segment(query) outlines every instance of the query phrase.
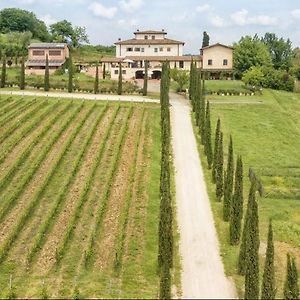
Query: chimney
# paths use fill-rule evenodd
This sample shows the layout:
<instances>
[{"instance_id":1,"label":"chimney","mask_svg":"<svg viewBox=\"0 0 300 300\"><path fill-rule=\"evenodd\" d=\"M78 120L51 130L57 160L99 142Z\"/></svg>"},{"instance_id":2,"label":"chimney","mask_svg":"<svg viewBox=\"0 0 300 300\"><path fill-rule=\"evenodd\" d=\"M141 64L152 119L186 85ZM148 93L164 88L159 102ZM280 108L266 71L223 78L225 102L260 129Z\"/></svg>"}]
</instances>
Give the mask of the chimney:
<instances>
[{"instance_id":1,"label":"chimney","mask_svg":"<svg viewBox=\"0 0 300 300\"><path fill-rule=\"evenodd\" d=\"M121 41L121 38L118 38L118 41Z\"/></svg>"}]
</instances>

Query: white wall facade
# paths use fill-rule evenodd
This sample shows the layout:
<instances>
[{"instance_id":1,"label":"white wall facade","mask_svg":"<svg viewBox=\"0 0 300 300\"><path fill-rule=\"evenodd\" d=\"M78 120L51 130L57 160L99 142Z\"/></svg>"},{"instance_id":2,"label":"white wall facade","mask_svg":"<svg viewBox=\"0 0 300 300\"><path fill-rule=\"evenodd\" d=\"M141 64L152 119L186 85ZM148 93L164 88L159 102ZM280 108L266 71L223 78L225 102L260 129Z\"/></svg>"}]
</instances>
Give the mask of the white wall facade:
<instances>
[{"instance_id":1,"label":"white wall facade","mask_svg":"<svg viewBox=\"0 0 300 300\"><path fill-rule=\"evenodd\" d=\"M119 58L123 58L129 56L142 56L140 57L147 56L182 56L183 54L183 45L181 44L176 45L174 44L165 44L145 45L141 44L137 45L130 44L132 45L116 45L116 57ZM128 51L131 50L133 51Z\"/></svg>"}]
</instances>

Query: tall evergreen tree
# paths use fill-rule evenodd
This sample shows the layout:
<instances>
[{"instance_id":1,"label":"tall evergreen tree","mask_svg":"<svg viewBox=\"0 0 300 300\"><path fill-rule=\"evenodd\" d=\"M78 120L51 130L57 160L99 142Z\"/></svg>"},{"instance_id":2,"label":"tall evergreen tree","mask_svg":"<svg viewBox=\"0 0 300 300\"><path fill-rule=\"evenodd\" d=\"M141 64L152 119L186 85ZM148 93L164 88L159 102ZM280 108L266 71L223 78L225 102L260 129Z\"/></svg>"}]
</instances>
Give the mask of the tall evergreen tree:
<instances>
[{"instance_id":1,"label":"tall evergreen tree","mask_svg":"<svg viewBox=\"0 0 300 300\"><path fill-rule=\"evenodd\" d=\"M144 76L143 91L143 96L147 96L148 86L148 67L149 63L146 59L145 63L144 72Z\"/></svg>"},{"instance_id":2,"label":"tall evergreen tree","mask_svg":"<svg viewBox=\"0 0 300 300\"><path fill-rule=\"evenodd\" d=\"M99 92L99 67L97 62L96 67L95 81L94 84L94 94L98 94Z\"/></svg>"},{"instance_id":3,"label":"tall evergreen tree","mask_svg":"<svg viewBox=\"0 0 300 300\"><path fill-rule=\"evenodd\" d=\"M275 281L274 260L274 253L273 236L272 223L270 220L269 224L268 239L265 264L263 276L262 288L261 295L261 299L275 299L276 292Z\"/></svg>"},{"instance_id":4,"label":"tall evergreen tree","mask_svg":"<svg viewBox=\"0 0 300 300\"><path fill-rule=\"evenodd\" d=\"M106 66L104 62L103 65L103 72L102 70L103 74L103 79L107 78L106 77Z\"/></svg>"},{"instance_id":5,"label":"tall evergreen tree","mask_svg":"<svg viewBox=\"0 0 300 300\"><path fill-rule=\"evenodd\" d=\"M200 108L201 102L202 93L201 84L201 73L197 71L197 82L195 92L195 99L193 104L195 107L195 115L196 125L199 126L200 124L200 119L201 111L200 113L201 107Z\"/></svg>"},{"instance_id":6,"label":"tall evergreen tree","mask_svg":"<svg viewBox=\"0 0 300 300\"><path fill-rule=\"evenodd\" d=\"M221 128L221 122L219 117L218 119L215 134L214 152L213 159L212 175L212 179L213 183L216 183L216 174L217 166L218 148L220 138Z\"/></svg>"},{"instance_id":7,"label":"tall evergreen tree","mask_svg":"<svg viewBox=\"0 0 300 300\"><path fill-rule=\"evenodd\" d=\"M258 206L256 201L255 194L257 189L255 181L253 182L250 189L252 190L250 193L251 200L250 201L250 215L248 223L248 227L246 239L246 259L245 282L245 299L258 299L259 297L259 244L260 243L259 236Z\"/></svg>"},{"instance_id":8,"label":"tall evergreen tree","mask_svg":"<svg viewBox=\"0 0 300 300\"><path fill-rule=\"evenodd\" d=\"M73 92L73 67L72 54L70 50L68 61L68 73L69 77L68 84L68 92L71 93Z\"/></svg>"},{"instance_id":9,"label":"tall evergreen tree","mask_svg":"<svg viewBox=\"0 0 300 300\"><path fill-rule=\"evenodd\" d=\"M255 198L255 193L254 186L253 182L252 182L248 198L246 214L245 216L243 229L242 236L242 240L241 242L239 255L238 262L238 273L241 275L245 275L246 267L247 247L247 236L249 229L249 221L251 216L252 204L253 198Z\"/></svg>"},{"instance_id":10,"label":"tall evergreen tree","mask_svg":"<svg viewBox=\"0 0 300 300\"><path fill-rule=\"evenodd\" d=\"M217 201L221 201L223 193L224 180L223 175L223 159L224 161L223 154L223 134L221 131L218 146L218 152L216 168L216 195Z\"/></svg>"},{"instance_id":11,"label":"tall evergreen tree","mask_svg":"<svg viewBox=\"0 0 300 300\"><path fill-rule=\"evenodd\" d=\"M200 121L200 125L199 123L200 128L201 144L204 145L205 145L205 121L206 107L205 102L204 87L205 83L203 79L202 81L201 91L200 106L200 117L199 115Z\"/></svg>"},{"instance_id":12,"label":"tall evergreen tree","mask_svg":"<svg viewBox=\"0 0 300 300\"><path fill-rule=\"evenodd\" d=\"M227 166L226 176L224 180L224 193L223 214L223 220L227 222L230 220L231 209L232 199L233 186L234 174L234 166L233 147L232 136L230 136L230 140L228 149L228 153Z\"/></svg>"},{"instance_id":13,"label":"tall evergreen tree","mask_svg":"<svg viewBox=\"0 0 300 300\"><path fill-rule=\"evenodd\" d=\"M190 73L189 88L189 99L192 100L192 95L193 97L192 92L194 87L193 86L194 81L193 83L194 69L194 62L192 59L190 67Z\"/></svg>"},{"instance_id":14,"label":"tall evergreen tree","mask_svg":"<svg viewBox=\"0 0 300 300\"><path fill-rule=\"evenodd\" d=\"M0 84L0 88L4 88L6 84L6 62L7 64L6 59L6 55L4 55L3 58L2 65L1 80Z\"/></svg>"},{"instance_id":15,"label":"tall evergreen tree","mask_svg":"<svg viewBox=\"0 0 300 300\"><path fill-rule=\"evenodd\" d=\"M49 74L49 62L48 53L46 56L45 70L44 79L44 91L49 91L50 87L49 78L50 77Z\"/></svg>"},{"instance_id":16,"label":"tall evergreen tree","mask_svg":"<svg viewBox=\"0 0 300 300\"><path fill-rule=\"evenodd\" d=\"M122 65L123 64L119 63L119 70L118 85L117 94L120 95L122 95Z\"/></svg>"},{"instance_id":17,"label":"tall evergreen tree","mask_svg":"<svg viewBox=\"0 0 300 300\"><path fill-rule=\"evenodd\" d=\"M22 57L21 62L20 77L20 89L23 90L25 89L25 64L24 57Z\"/></svg>"},{"instance_id":18,"label":"tall evergreen tree","mask_svg":"<svg viewBox=\"0 0 300 300\"><path fill-rule=\"evenodd\" d=\"M236 245L239 243L241 234L241 226L243 215L243 165L241 156L238 156L236 165L235 180L234 193L232 199L230 223L230 244L232 245Z\"/></svg>"},{"instance_id":19,"label":"tall evergreen tree","mask_svg":"<svg viewBox=\"0 0 300 300\"><path fill-rule=\"evenodd\" d=\"M206 31L203 32L203 37L202 48L209 46L210 38Z\"/></svg>"},{"instance_id":20,"label":"tall evergreen tree","mask_svg":"<svg viewBox=\"0 0 300 300\"><path fill-rule=\"evenodd\" d=\"M210 112L210 108L209 101L207 102L206 111L205 130L205 153L207 157L208 168L211 169L213 157L212 151L211 134L211 127Z\"/></svg>"},{"instance_id":21,"label":"tall evergreen tree","mask_svg":"<svg viewBox=\"0 0 300 300\"><path fill-rule=\"evenodd\" d=\"M286 280L284 286L284 298L288 300L297 299L299 299L299 293L298 278L298 274L296 266L295 259L291 257L289 253L287 255L287 269Z\"/></svg>"},{"instance_id":22,"label":"tall evergreen tree","mask_svg":"<svg viewBox=\"0 0 300 300\"><path fill-rule=\"evenodd\" d=\"M171 281L170 270L167 265L163 265L160 277L160 286L159 299L171 299Z\"/></svg>"}]
</instances>

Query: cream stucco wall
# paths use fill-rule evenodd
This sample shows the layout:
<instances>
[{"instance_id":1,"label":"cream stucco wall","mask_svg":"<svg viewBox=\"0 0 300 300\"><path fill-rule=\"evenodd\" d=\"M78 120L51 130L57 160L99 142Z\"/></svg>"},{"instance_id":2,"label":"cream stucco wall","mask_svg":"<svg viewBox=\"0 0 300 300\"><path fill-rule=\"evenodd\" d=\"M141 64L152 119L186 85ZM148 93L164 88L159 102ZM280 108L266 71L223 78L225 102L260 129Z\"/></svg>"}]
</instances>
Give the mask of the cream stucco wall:
<instances>
[{"instance_id":1,"label":"cream stucco wall","mask_svg":"<svg viewBox=\"0 0 300 300\"><path fill-rule=\"evenodd\" d=\"M116 48L116 57L119 58L123 58L127 56L142 56L140 57L147 56L182 56L183 54L183 44L173 45L160 44L156 45L145 45L139 44L141 45L117 45ZM133 51L127 51L127 48L132 48ZM136 48L140 48L140 51L136 51ZM144 50L144 52L142 52L142 47ZM168 48L170 48L170 51L168 51ZM157 49L157 52L155 52L155 49ZM160 50L162 47L162 51Z\"/></svg>"},{"instance_id":2,"label":"cream stucco wall","mask_svg":"<svg viewBox=\"0 0 300 300\"><path fill-rule=\"evenodd\" d=\"M203 70L207 69L212 70L216 69L217 70L223 69L224 70L231 70L233 67L233 50L230 48L225 47L217 45L218 46L210 47L212 48L203 49L203 62L202 66ZM223 59L227 59L228 63L227 65L223 65ZM208 65L208 61L211 59L212 61L212 65Z\"/></svg>"},{"instance_id":3,"label":"cream stucco wall","mask_svg":"<svg viewBox=\"0 0 300 300\"><path fill-rule=\"evenodd\" d=\"M63 49L58 49L54 48L50 49L46 48L47 49L37 48L31 48L29 49L28 58L30 60L44 60L46 59L46 55L48 54L48 58L54 60L65 60L68 56L69 58L69 50L67 46ZM52 50L61 52L61 55L50 56L49 53L49 51L53 51ZM33 51L44 51L44 55L33 55Z\"/></svg>"},{"instance_id":4,"label":"cream stucco wall","mask_svg":"<svg viewBox=\"0 0 300 300\"><path fill-rule=\"evenodd\" d=\"M150 40L151 40L153 36L156 39L164 39L164 38L166 34L167 33L155 34L150 34L136 33L135 36L136 39L143 40L145 39L145 36L147 36L149 41Z\"/></svg>"}]
</instances>

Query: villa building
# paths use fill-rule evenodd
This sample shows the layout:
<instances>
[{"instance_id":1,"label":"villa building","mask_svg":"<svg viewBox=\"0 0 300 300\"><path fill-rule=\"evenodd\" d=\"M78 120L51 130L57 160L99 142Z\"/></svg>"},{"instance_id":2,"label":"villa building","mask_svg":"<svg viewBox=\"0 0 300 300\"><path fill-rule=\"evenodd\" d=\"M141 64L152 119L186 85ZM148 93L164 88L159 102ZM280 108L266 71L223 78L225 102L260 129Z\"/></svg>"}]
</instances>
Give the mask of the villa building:
<instances>
[{"instance_id":1,"label":"villa building","mask_svg":"<svg viewBox=\"0 0 300 300\"><path fill-rule=\"evenodd\" d=\"M66 43L32 43L28 49L28 59L25 65L26 67L26 74L31 75L29 74L34 74L41 75L45 73L46 59L47 54L48 56L49 66L49 70L50 74L53 73L64 64L66 60L69 56L69 49Z\"/></svg>"},{"instance_id":2,"label":"villa building","mask_svg":"<svg viewBox=\"0 0 300 300\"><path fill-rule=\"evenodd\" d=\"M200 50L201 56L202 65L201 66L202 70L209 74L209 78L214 79L219 79L221 78L228 79L232 78L233 68L233 47L228 46L218 43L216 44L205 47Z\"/></svg>"},{"instance_id":3,"label":"villa building","mask_svg":"<svg viewBox=\"0 0 300 300\"><path fill-rule=\"evenodd\" d=\"M161 72L162 62L168 60L171 68L176 68L189 71L192 59L196 62L198 67L201 67L201 63L200 56L183 55L184 42L166 38L167 34L164 30L160 31L141 31L137 30L134 34L136 36L132 39L122 41L120 38L115 44L116 46L116 57L103 57L100 63L105 64L106 70L111 73L111 79L117 79L119 75L119 64L122 63L122 75L124 79L142 79L144 76L145 61L148 61L149 65L148 73L150 78L155 79L159 79L161 76Z\"/></svg>"}]
</instances>

